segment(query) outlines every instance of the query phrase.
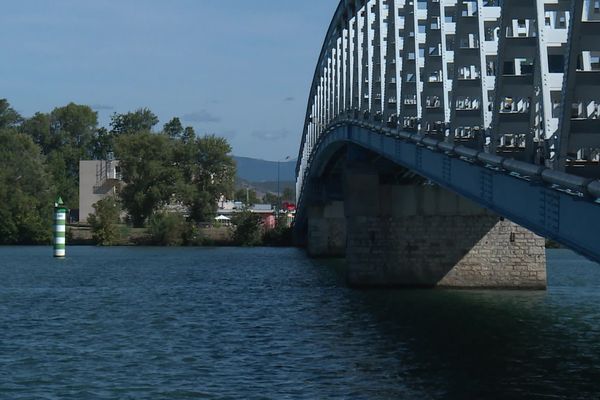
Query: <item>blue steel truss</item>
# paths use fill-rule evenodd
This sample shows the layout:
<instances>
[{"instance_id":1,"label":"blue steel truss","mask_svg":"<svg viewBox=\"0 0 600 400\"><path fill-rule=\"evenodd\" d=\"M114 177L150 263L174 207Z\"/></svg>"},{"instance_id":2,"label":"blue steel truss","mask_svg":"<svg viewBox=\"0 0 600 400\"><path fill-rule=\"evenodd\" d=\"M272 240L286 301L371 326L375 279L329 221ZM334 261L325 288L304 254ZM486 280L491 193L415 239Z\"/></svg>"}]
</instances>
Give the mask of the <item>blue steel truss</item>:
<instances>
[{"instance_id":1,"label":"blue steel truss","mask_svg":"<svg viewBox=\"0 0 600 400\"><path fill-rule=\"evenodd\" d=\"M332 153L331 149L346 144L354 144L378 154L420 175L445 188L461 195L545 237L551 238L600 263L600 239L598 235L600 221L600 182L574 176L542 167L477 151L461 146L449 145L444 142L432 140L419 134L403 132L397 134L394 130L354 120L339 120L332 124L316 145L310 161L311 169L307 170L306 180L319 174L320 167ZM305 198L303 190L299 198L298 220L305 218Z\"/></svg>"},{"instance_id":2,"label":"blue steel truss","mask_svg":"<svg viewBox=\"0 0 600 400\"><path fill-rule=\"evenodd\" d=\"M352 143L370 150L490 209L542 235L556 240L595 260L600 262L600 203L600 49L600 10L597 0L341 0L334 15L321 50L311 88L297 166L298 220L304 219L309 178L318 175L320 165L327 161L334 144Z\"/></svg>"}]
</instances>

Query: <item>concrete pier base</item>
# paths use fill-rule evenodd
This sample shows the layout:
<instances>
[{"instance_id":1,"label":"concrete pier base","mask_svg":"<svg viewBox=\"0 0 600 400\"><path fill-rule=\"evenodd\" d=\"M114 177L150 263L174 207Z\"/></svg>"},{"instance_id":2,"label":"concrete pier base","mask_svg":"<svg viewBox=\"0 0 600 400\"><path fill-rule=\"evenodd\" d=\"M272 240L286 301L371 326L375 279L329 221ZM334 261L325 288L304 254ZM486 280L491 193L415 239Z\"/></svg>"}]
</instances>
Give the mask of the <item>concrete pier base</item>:
<instances>
[{"instance_id":1,"label":"concrete pier base","mask_svg":"<svg viewBox=\"0 0 600 400\"><path fill-rule=\"evenodd\" d=\"M340 201L335 201L324 204L311 206L308 212L307 251L310 257L343 257L346 253L346 219L344 213L344 202Z\"/></svg>"},{"instance_id":2,"label":"concrete pier base","mask_svg":"<svg viewBox=\"0 0 600 400\"><path fill-rule=\"evenodd\" d=\"M474 288L504 288L545 289L546 277L544 239L509 221L492 216L415 216L402 218L351 217L348 226L347 273L348 283L353 286L404 286Z\"/></svg>"},{"instance_id":3,"label":"concrete pier base","mask_svg":"<svg viewBox=\"0 0 600 400\"><path fill-rule=\"evenodd\" d=\"M345 186L346 197L345 208L347 238L346 255L348 284L359 287L390 286L447 287L460 288L499 288L544 289L546 285L546 264L544 239L521 227L437 186L423 185L380 184L379 175L368 171L348 170Z\"/></svg>"}]
</instances>

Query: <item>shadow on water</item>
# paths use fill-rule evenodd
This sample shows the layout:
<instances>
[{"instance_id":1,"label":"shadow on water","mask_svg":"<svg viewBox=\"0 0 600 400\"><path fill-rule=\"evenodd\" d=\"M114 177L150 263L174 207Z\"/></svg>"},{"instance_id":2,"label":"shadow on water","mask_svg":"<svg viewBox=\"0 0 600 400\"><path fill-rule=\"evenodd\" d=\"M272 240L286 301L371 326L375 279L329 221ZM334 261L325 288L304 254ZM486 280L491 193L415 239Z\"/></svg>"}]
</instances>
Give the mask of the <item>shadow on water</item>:
<instances>
[{"instance_id":1,"label":"shadow on water","mask_svg":"<svg viewBox=\"0 0 600 400\"><path fill-rule=\"evenodd\" d=\"M380 335L376 347L382 352L393 355L394 365L389 367L398 373L398 381L412 386L416 390L438 397L457 399L475 398L530 399L560 398L579 399L600 398L600 267L569 252L551 251L548 265L549 287L547 292L534 291L446 290L348 290L347 295L351 297L357 313L367 313L374 317L373 325ZM338 281L343 282L343 260L325 263L336 273Z\"/></svg>"}]
</instances>

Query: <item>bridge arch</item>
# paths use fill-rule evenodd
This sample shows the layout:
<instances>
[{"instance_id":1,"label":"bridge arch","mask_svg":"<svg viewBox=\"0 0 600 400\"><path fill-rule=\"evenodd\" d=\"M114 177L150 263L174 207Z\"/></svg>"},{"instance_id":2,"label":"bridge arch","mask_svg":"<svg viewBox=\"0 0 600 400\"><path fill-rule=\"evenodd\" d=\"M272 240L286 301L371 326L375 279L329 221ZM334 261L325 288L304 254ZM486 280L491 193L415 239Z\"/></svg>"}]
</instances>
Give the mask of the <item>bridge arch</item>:
<instances>
[{"instance_id":1,"label":"bridge arch","mask_svg":"<svg viewBox=\"0 0 600 400\"><path fill-rule=\"evenodd\" d=\"M596 239L600 223L600 104L594 97L600 90L600 69L595 60L600 54L600 19L590 1L498 0L342 0L338 6L322 47L311 88L297 165L298 227L304 226L308 210L315 198L315 180L340 148L349 144L367 149L540 235L552 238L599 262L600 244ZM334 180L319 185L331 186Z\"/></svg>"}]
</instances>

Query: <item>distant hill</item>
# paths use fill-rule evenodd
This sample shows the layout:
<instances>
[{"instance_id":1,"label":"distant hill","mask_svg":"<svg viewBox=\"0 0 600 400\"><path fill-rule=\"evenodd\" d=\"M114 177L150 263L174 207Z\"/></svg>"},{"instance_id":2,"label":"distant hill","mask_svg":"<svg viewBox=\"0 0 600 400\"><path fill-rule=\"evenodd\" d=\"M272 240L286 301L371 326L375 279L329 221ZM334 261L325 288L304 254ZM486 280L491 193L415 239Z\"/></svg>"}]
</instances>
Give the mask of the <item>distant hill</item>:
<instances>
[{"instance_id":1,"label":"distant hill","mask_svg":"<svg viewBox=\"0 0 600 400\"><path fill-rule=\"evenodd\" d=\"M235 182L235 189L248 188L255 190L260 197L269 192L276 195L278 186L277 181L252 182L237 178ZM280 194L287 188L292 189L295 193L296 185L296 181L279 181L279 188Z\"/></svg>"},{"instance_id":2,"label":"distant hill","mask_svg":"<svg viewBox=\"0 0 600 400\"><path fill-rule=\"evenodd\" d=\"M245 157L240 157L234 156L237 166L237 177L242 180L250 182L277 182L277 161L269 161ZM296 160L292 160L293 161L280 162L280 182L288 181L295 181L295 176Z\"/></svg>"}]
</instances>

